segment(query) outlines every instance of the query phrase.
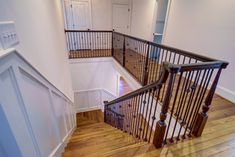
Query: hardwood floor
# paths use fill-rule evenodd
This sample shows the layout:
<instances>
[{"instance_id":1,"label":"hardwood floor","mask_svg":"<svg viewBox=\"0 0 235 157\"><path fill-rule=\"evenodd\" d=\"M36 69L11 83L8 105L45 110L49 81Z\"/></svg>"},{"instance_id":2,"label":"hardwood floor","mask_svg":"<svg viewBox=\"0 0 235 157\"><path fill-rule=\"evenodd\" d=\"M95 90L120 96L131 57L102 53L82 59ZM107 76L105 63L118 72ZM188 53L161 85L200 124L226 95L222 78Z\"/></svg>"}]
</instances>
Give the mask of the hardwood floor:
<instances>
[{"instance_id":1,"label":"hardwood floor","mask_svg":"<svg viewBox=\"0 0 235 157\"><path fill-rule=\"evenodd\" d=\"M212 107L209 112L209 118L202 136L197 138L189 139L181 141L176 144L168 145L160 149L155 149L153 145L146 142L141 142L137 140L130 135L126 134L119 130L108 125L103 122L98 122L93 120L89 120L89 117L84 117L80 121L78 127L71 138L69 143L64 152L63 157L109 157L130 157L134 156L143 157L153 157L160 156L164 157L175 156L197 156L204 157L208 156L225 157L231 157L235 156L235 104L232 103L216 95L213 101ZM96 116L93 116L91 112L89 116L96 117L98 114L95 113Z\"/></svg>"}]
</instances>

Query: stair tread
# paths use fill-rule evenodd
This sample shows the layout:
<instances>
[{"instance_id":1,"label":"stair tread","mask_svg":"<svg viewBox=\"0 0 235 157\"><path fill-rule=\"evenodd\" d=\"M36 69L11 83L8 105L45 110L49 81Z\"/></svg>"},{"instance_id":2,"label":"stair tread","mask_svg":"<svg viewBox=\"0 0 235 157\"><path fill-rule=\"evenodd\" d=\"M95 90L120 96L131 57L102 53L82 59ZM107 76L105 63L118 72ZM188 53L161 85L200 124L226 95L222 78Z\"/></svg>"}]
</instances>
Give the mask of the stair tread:
<instances>
[{"instance_id":1,"label":"stair tread","mask_svg":"<svg viewBox=\"0 0 235 157\"><path fill-rule=\"evenodd\" d=\"M90 120L85 120L74 132L63 154L63 157L89 156L111 156L119 153L116 152L121 152L127 149L130 151L136 149L145 145L151 145L146 142L141 142L137 139L128 134L121 131L103 122L98 122L94 123Z\"/></svg>"}]
</instances>

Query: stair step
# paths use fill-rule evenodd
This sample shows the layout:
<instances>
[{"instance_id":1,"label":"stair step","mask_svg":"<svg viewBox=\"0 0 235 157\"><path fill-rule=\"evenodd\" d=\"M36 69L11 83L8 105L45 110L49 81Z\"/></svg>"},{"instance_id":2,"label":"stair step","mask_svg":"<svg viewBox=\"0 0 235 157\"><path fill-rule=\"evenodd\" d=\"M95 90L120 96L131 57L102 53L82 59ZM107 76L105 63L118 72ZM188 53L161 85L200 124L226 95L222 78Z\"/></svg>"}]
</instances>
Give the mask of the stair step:
<instances>
[{"instance_id":1,"label":"stair step","mask_svg":"<svg viewBox=\"0 0 235 157\"><path fill-rule=\"evenodd\" d=\"M121 131L103 122L94 122L93 120L89 120L89 118L84 118L84 117L79 119L80 121L78 127L74 132L63 154L63 157L78 157L83 156L81 157L90 156L92 157L97 156L111 156L119 153L116 152L121 152L125 150L128 150L129 154L134 152L141 147L146 146L146 147L150 147L151 145L146 142L142 142L128 134Z\"/></svg>"}]
</instances>

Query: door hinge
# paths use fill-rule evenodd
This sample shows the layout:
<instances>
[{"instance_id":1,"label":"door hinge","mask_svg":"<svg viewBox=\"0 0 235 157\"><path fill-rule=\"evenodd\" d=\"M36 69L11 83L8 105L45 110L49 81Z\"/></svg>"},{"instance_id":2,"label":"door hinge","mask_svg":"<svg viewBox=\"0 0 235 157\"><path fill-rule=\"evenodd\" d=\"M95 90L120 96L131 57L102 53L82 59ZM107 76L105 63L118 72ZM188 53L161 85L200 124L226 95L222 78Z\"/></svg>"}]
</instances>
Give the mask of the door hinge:
<instances>
[{"instance_id":1,"label":"door hinge","mask_svg":"<svg viewBox=\"0 0 235 157\"><path fill-rule=\"evenodd\" d=\"M70 7L72 8L73 6L71 3Z\"/></svg>"},{"instance_id":2,"label":"door hinge","mask_svg":"<svg viewBox=\"0 0 235 157\"><path fill-rule=\"evenodd\" d=\"M130 12L130 9L128 9L128 12Z\"/></svg>"}]
</instances>

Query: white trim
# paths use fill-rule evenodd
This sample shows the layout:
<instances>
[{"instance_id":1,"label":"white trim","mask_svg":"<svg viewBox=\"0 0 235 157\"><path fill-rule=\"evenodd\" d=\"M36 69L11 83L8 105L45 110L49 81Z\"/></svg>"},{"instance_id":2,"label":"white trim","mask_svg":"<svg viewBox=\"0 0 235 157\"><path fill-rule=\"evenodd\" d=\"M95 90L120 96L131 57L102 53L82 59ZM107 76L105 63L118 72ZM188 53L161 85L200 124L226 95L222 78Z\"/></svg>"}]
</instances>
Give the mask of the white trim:
<instances>
[{"instance_id":1,"label":"white trim","mask_svg":"<svg viewBox=\"0 0 235 157\"><path fill-rule=\"evenodd\" d=\"M170 0L168 0L168 4L167 11L165 19L164 28L162 38L162 44L164 44L165 40L166 32L168 24L169 17L170 13L171 5L172 1Z\"/></svg>"},{"instance_id":2,"label":"white trim","mask_svg":"<svg viewBox=\"0 0 235 157\"><path fill-rule=\"evenodd\" d=\"M65 5L65 1L70 1L68 0L61 0L61 8L63 11L63 20L64 28L67 29L68 29L67 26L67 22L68 24L67 19L66 10Z\"/></svg>"},{"instance_id":3,"label":"white trim","mask_svg":"<svg viewBox=\"0 0 235 157\"><path fill-rule=\"evenodd\" d=\"M31 139L34 145L34 148L38 156L42 156L42 152L40 150L37 140L35 136L35 134L33 130L32 123L31 125L30 119L28 115L27 110L25 105L25 101L23 96L22 94L22 90L20 86L20 76L19 78L20 74L19 69L17 65L14 65L12 69L12 74L14 77L15 86L18 99L19 99L21 111L23 114L25 122L26 122L27 128L31 137Z\"/></svg>"},{"instance_id":4,"label":"white trim","mask_svg":"<svg viewBox=\"0 0 235 157\"><path fill-rule=\"evenodd\" d=\"M222 97L234 103L235 103L235 92L232 91L219 85L218 85L216 90L216 94L217 94Z\"/></svg>"},{"instance_id":5,"label":"white trim","mask_svg":"<svg viewBox=\"0 0 235 157\"><path fill-rule=\"evenodd\" d=\"M93 10L92 5L92 0L88 0L89 8L89 17L90 21L89 22L89 26L90 28L88 29L93 29L93 13L92 8Z\"/></svg>"},{"instance_id":6,"label":"white trim","mask_svg":"<svg viewBox=\"0 0 235 157\"><path fill-rule=\"evenodd\" d=\"M150 32L151 34L150 33L150 38L153 42L154 41L154 37L156 36L154 36L156 25L157 16L158 4L156 0L155 2L155 6L153 16L152 22L153 20L152 27L152 31Z\"/></svg>"},{"instance_id":7,"label":"white trim","mask_svg":"<svg viewBox=\"0 0 235 157\"><path fill-rule=\"evenodd\" d=\"M64 150L68 143L70 138L75 130L77 128L73 127L75 128L72 128L69 132L64 138L62 142L62 143L59 144L52 152L49 156L50 157L56 157L61 155L64 151Z\"/></svg>"}]
</instances>

